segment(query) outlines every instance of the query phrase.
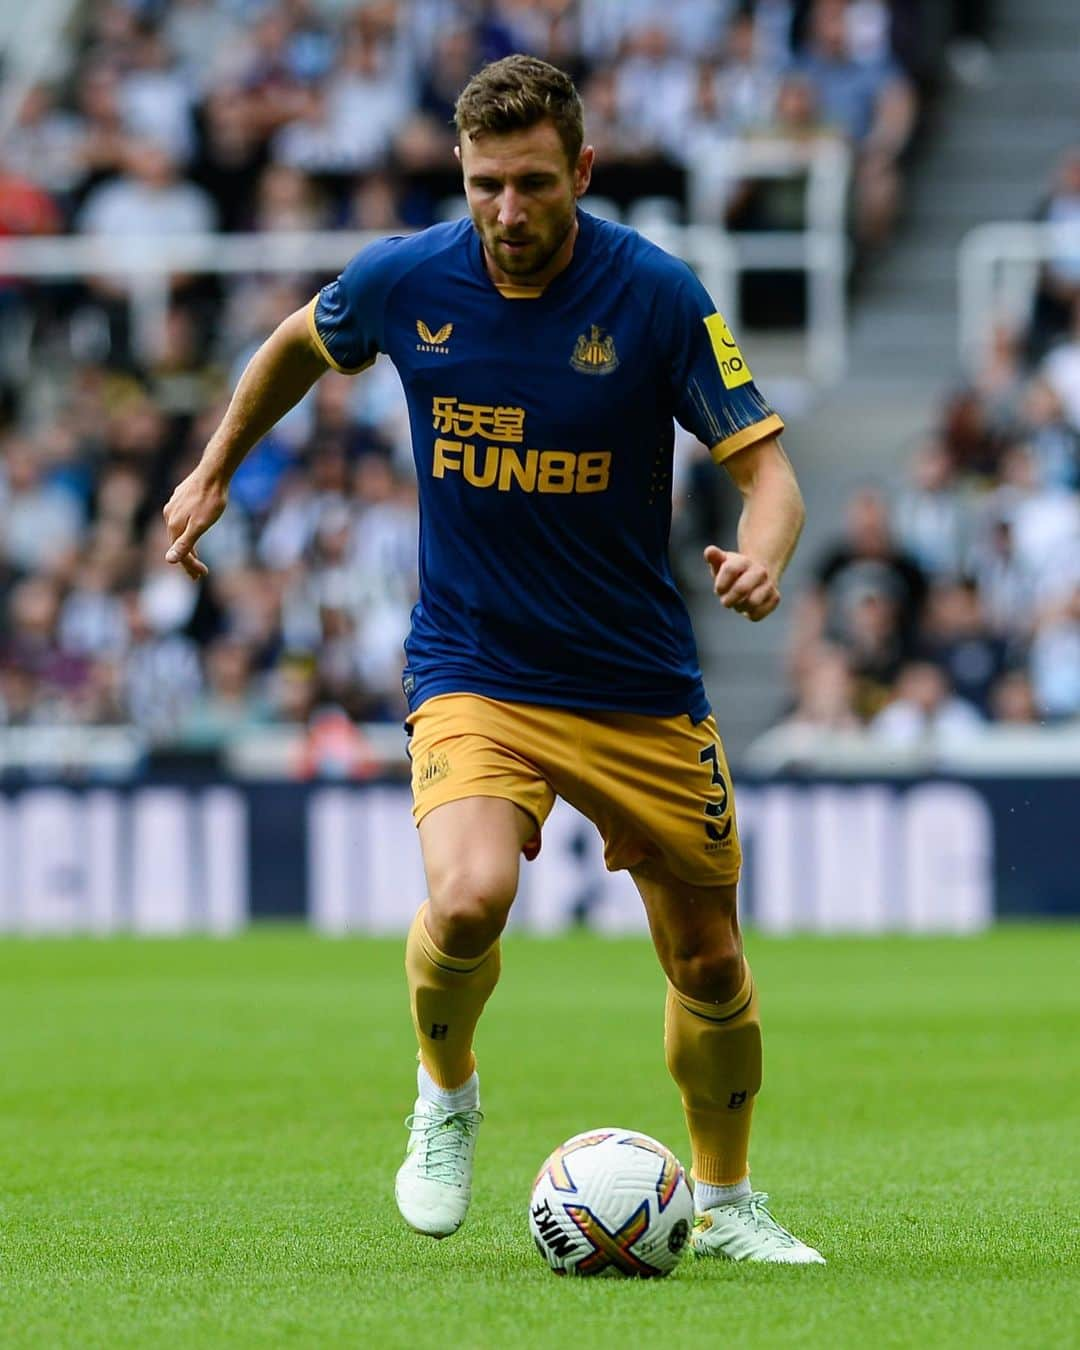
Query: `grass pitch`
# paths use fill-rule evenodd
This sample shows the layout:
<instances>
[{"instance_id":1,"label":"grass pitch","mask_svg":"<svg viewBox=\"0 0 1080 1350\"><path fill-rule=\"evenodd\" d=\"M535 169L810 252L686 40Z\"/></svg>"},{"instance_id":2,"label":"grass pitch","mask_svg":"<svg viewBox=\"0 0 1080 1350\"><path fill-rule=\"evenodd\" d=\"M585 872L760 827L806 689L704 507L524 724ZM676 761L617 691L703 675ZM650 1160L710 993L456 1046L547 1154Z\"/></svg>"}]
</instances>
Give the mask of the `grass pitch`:
<instances>
[{"instance_id":1,"label":"grass pitch","mask_svg":"<svg viewBox=\"0 0 1080 1350\"><path fill-rule=\"evenodd\" d=\"M1077 1177L1080 1173L1079 928L1003 929L976 940L748 941L766 1017L766 1088L758 1110L753 1156L755 1184L770 1191L778 1218L827 1253L828 1268L755 1268L687 1260L664 1282L555 1280L532 1249L524 1216L528 1187L540 1160L564 1136L597 1124L632 1125L687 1151L677 1098L662 1066L662 981L646 944L586 937L505 943L504 976L480 1031L485 1112L473 1212L457 1237L439 1244L404 1230L391 1191L413 1093L413 1048L397 942L330 942L293 930L260 932L236 941L0 943L0 1164L0 1344L6 1346L363 1346L392 1347L861 1346L1054 1347L1078 1344Z\"/></svg>"}]
</instances>

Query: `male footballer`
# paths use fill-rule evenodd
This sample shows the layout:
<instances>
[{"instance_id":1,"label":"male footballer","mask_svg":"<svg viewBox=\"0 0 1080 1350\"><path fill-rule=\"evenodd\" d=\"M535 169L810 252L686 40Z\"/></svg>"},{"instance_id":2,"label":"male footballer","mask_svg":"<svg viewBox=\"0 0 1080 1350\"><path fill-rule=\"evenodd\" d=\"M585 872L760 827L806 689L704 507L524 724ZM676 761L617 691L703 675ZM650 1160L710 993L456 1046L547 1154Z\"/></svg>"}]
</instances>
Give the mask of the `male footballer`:
<instances>
[{"instance_id":1,"label":"male footballer","mask_svg":"<svg viewBox=\"0 0 1080 1350\"><path fill-rule=\"evenodd\" d=\"M245 454L327 369L357 373L383 352L397 365L408 403L420 498L419 589L404 665L414 804L429 891L407 937L406 972L419 1052L419 1092L395 1189L399 1210L414 1230L439 1238L456 1232L467 1212L480 1110L473 1033L500 973L499 940L517 890L520 857L535 858L556 795L597 824L609 869L629 869L641 895L667 984L665 1059L681 1093L690 1136L697 1217L692 1242L698 1256L778 1263L822 1263L822 1255L780 1226L749 1182L748 1143L762 1060L757 988L743 954L735 899L741 859L727 762L703 687L691 625L668 564L674 419L711 447L744 498L736 550L705 549L719 602L756 623L780 604L779 580L799 536L805 510L792 469L777 439L783 423L764 401L726 324L689 268L627 228L599 220L578 208L593 169L577 90L560 70L520 54L484 67L457 100L458 150L471 217L370 245L304 308L286 319L254 356L198 466L176 489L164 511L171 542L166 558L197 578L207 573L195 543L224 510L230 479Z\"/></svg>"}]
</instances>

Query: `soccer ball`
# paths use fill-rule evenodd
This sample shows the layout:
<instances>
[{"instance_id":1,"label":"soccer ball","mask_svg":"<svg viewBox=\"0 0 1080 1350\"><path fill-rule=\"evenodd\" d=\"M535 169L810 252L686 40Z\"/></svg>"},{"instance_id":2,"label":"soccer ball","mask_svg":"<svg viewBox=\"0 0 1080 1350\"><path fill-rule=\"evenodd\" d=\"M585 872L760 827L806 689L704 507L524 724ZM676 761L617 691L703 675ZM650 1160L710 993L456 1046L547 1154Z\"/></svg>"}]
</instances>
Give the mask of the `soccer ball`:
<instances>
[{"instance_id":1,"label":"soccer ball","mask_svg":"<svg viewBox=\"0 0 1080 1350\"><path fill-rule=\"evenodd\" d=\"M604 1128L583 1132L566 1141L547 1158L534 1182L529 1211L530 1229L539 1252L557 1274L630 1276L645 1278L667 1275L676 1266L689 1239L693 1215L693 1202L682 1165L667 1147L648 1135L627 1129Z\"/></svg>"}]
</instances>

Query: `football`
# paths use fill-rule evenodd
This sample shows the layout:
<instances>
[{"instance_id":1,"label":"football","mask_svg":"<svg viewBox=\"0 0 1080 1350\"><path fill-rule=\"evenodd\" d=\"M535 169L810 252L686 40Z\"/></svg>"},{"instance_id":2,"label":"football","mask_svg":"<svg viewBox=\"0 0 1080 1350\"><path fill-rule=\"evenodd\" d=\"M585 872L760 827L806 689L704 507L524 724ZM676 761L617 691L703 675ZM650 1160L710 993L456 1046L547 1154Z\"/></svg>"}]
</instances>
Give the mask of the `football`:
<instances>
[{"instance_id":1,"label":"football","mask_svg":"<svg viewBox=\"0 0 1080 1350\"><path fill-rule=\"evenodd\" d=\"M669 1274L676 1266L689 1239L693 1217L692 1197L682 1165L667 1147L648 1135L632 1130L609 1127L583 1132L567 1140L547 1157L534 1183L529 1210L530 1229L539 1252L557 1274L602 1275L653 1278Z\"/></svg>"}]
</instances>

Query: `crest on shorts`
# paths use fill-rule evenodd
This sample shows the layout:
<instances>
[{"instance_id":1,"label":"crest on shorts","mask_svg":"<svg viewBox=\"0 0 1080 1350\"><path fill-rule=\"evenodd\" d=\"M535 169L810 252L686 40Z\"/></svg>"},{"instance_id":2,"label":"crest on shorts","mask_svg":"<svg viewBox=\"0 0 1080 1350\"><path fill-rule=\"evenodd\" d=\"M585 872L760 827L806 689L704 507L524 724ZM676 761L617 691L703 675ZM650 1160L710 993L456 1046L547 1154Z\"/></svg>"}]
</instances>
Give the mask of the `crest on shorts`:
<instances>
[{"instance_id":1,"label":"crest on shorts","mask_svg":"<svg viewBox=\"0 0 1080 1350\"><path fill-rule=\"evenodd\" d=\"M450 770L450 762L446 753L432 751L426 757L420 766L417 775L417 791L421 792L447 776Z\"/></svg>"},{"instance_id":2,"label":"crest on shorts","mask_svg":"<svg viewBox=\"0 0 1080 1350\"><path fill-rule=\"evenodd\" d=\"M609 334L605 337L603 328L597 325L591 325L589 334L580 334L577 340L570 361L571 366L579 372L589 374L607 374L612 372L619 366L619 359L615 349L614 338Z\"/></svg>"}]
</instances>

